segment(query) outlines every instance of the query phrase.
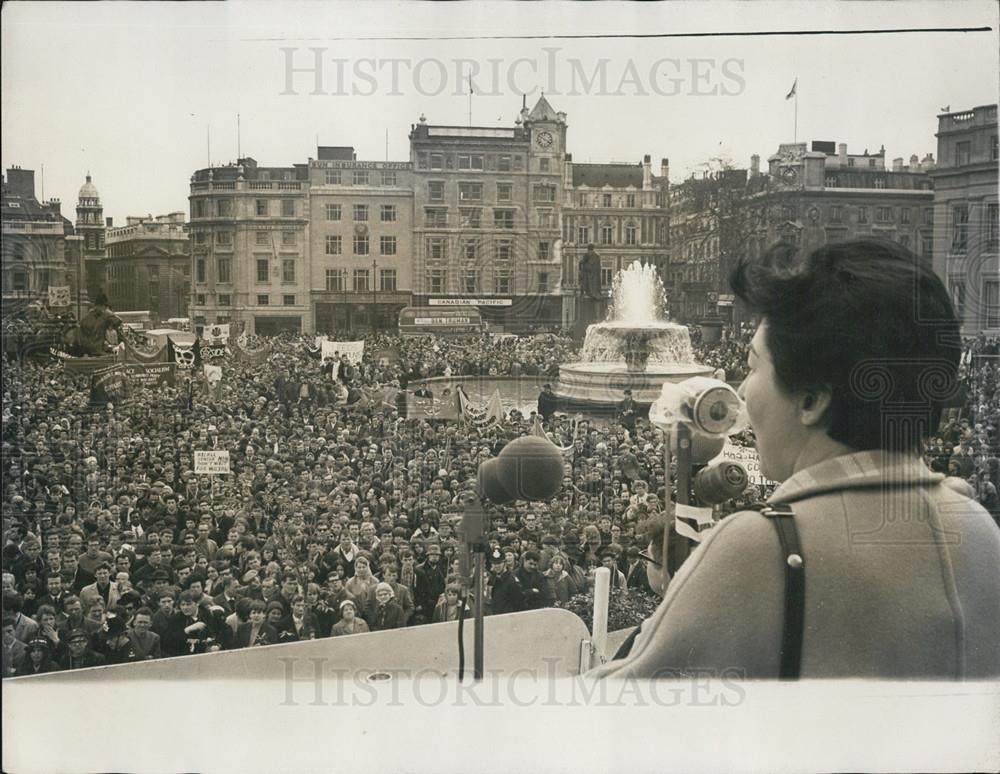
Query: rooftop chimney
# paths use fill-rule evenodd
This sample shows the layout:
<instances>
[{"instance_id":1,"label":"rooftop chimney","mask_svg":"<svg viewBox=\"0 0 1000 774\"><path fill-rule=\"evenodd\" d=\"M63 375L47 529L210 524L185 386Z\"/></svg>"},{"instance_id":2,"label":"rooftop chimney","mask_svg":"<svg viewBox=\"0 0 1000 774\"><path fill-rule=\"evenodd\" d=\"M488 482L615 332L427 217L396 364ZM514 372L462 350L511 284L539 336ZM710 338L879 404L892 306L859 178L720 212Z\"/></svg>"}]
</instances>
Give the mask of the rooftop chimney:
<instances>
[{"instance_id":1,"label":"rooftop chimney","mask_svg":"<svg viewBox=\"0 0 1000 774\"><path fill-rule=\"evenodd\" d=\"M22 169L19 167L11 167L7 172L7 187L10 193L26 199L34 198L35 194L34 179L34 171Z\"/></svg>"},{"instance_id":2,"label":"rooftop chimney","mask_svg":"<svg viewBox=\"0 0 1000 774\"><path fill-rule=\"evenodd\" d=\"M757 177L760 173L760 154L753 154L751 157L751 163L750 168L751 176Z\"/></svg>"},{"instance_id":3,"label":"rooftop chimney","mask_svg":"<svg viewBox=\"0 0 1000 774\"><path fill-rule=\"evenodd\" d=\"M651 156L647 153L643 159L642 168L643 166L643 175L642 186L643 190L649 190L652 186Z\"/></svg>"},{"instance_id":4,"label":"rooftop chimney","mask_svg":"<svg viewBox=\"0 0 1000 774\"><path fill-rule=\"evenodd\" d=\"M892 165L892 172L903 172L903 157L893 158Z\"/></svg>"},{"instance_id":5,"label":"rooftop chimney","mask_svg":"<svg viewBox=\"0 0 1000 774\"><path fill-rule=\"evenodd\" d=\"M113 217L106 217L106 227L108 228L112 228L113 226Z\"/></svg>"},{"instance_id":6,"label":"rooftop chimney","mask_svg":"<svg viewBox=\"0 0 1000 774\"><path fill-rule=\"evenodd\" d=\"M847 156L847 143L839 143L837 146L837 154L842 164L846 166Z\"/></svg>"},{"instance_id":7,"label":"rooftop chimney","mask_svg":"<svg viewBox=\"0 0 1000 774\"><path fill-rule=\"evenodd\" d=\"M669 160L666 158L661 158L661 171L660 176L665 179L669 179Z\"/></svg>"}]
</instances>

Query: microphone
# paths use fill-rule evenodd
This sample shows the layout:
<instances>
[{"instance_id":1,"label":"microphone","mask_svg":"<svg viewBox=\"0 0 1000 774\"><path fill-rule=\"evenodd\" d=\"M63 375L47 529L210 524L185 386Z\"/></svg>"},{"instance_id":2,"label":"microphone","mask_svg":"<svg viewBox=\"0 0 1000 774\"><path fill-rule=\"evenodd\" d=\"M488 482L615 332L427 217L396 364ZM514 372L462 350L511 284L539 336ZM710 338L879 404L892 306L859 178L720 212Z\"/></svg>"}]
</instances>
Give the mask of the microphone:
<instances>
[{"instance_id":1,"label":"microphone","mask_svg":"<svg viewBox=\"0 0 1000 774\"><path fill-rule=\"evenodd\" d=\"M561 452L551 441L537 436L523 436L507 444L497 458L488 460L480 465L477 474L479 495L496 504L503 504L516 500L547 500L556 495L562 485L563 469L563 460Z\"/></svg>"},{"instance_id":2,"label":"microphone","mask_svg":"<svg viewBox=\"0 0 1000 774\"><path fill-rule=\"evenodd\" d=\"M695 475L693 485L695 495L703 505L710 506L735 498L744 492L749 481L747 472L743 465L738 462L724 460L716 464L704 468Z\"/></svg>"}]
</instances>

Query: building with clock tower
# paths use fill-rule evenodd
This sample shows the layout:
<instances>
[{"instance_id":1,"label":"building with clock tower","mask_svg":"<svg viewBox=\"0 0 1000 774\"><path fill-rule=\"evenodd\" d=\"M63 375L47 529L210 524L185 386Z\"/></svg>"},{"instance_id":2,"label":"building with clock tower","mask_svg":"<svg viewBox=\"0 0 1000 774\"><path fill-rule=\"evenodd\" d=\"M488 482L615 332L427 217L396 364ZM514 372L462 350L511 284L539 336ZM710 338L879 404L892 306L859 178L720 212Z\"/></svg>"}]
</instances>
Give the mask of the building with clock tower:
<instances>
[{"instance_id":1,"label":"building with clock tower","mask_svg":"<svg viewBox=\"0 0 1000 774\"><path fill-rule=\"evenodd\" d=\"M413 303L423 306L477 306L486 321L510 331L560 327L563 320L563 292L560 235L560 207L564 197L564 172L567 124L565 114L556 112L542 95L531 111L524 105L513 127L438 126L428 123L425 117L411 127L410 142L413 177Z\"/></svg>"}]
</instances>

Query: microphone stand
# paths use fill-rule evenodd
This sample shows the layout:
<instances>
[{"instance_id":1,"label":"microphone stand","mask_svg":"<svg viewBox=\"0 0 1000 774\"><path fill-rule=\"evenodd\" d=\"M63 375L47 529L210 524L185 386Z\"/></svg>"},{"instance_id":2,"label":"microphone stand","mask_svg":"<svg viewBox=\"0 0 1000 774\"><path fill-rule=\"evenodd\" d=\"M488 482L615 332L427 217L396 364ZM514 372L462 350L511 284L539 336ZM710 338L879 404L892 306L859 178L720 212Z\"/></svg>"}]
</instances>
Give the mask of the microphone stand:
<instances>
[{"instance_id":1,"label":"microphone stand","mask_svg":"<svg viewBox=\"0 0 1000 774\"><path fill-rule=\"evenodd\" d=\"M669 511L673 511L671 520L664 532L664 559L669 573L672 577L689 555L691 550L691 541L676 532L676 507L670 508L671 483L675 480L677 487L676 504L690 504L690 493L692 465L691 450L692 436L691 427L680 421L665 432L664 456L665 504ZM673 453L672 447L676 441L677 476L672 478L670 470Z\"/></svg>"},{"instance_id":2,"label":"microphone stand","mask_svg":"<svg viewBox=\"0 0 1000 774\"><path fill-rule=\"evenodd\" d=\"M473 675L476 681L482 680L484 669L484 617L485 581L484 572L486 543L485 539L486 523L486 514L478 497L474 496L465 504L462 519L463 537L467 547L474 555L473 576L474 597L473 602L474 624L473 628L474 636ZM463 591L460 612L464 611L466 595Z\"/></svg>"}]
</instances>

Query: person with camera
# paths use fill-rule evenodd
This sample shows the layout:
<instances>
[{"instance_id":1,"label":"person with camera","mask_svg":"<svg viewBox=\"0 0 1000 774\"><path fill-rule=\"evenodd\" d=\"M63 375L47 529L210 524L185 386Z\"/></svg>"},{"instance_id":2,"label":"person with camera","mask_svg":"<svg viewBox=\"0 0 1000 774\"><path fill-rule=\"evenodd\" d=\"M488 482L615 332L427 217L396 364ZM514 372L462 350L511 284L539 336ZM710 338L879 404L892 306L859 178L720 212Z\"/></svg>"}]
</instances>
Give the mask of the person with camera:
<instances>
[{"instance_id":1,"label":"person with camera","mask_svg":"<svg viewBox=\"0 0 1000 774\"><path fill-rule=\"evenodd\" d=\"M791 246L779 245L757 260L741 260L732 277L733 291L761 316L748 356L749 372L740 389L756 437L763 475L781 482L762 510L730 515L711 530L673 578L660 607L643 625L628 656L596 669L595 676L610 678L676 676L697 668L734 671L748 678L796 678L979 679L1000 676L1000 531L983 508L928 468L920 456L922 442L937 430L943 407L955 388L961 348L958 323L948 293L936 275L909 251L895 243L865 239L826 245L800 261Z\"/></svg>"}]
</instances>

